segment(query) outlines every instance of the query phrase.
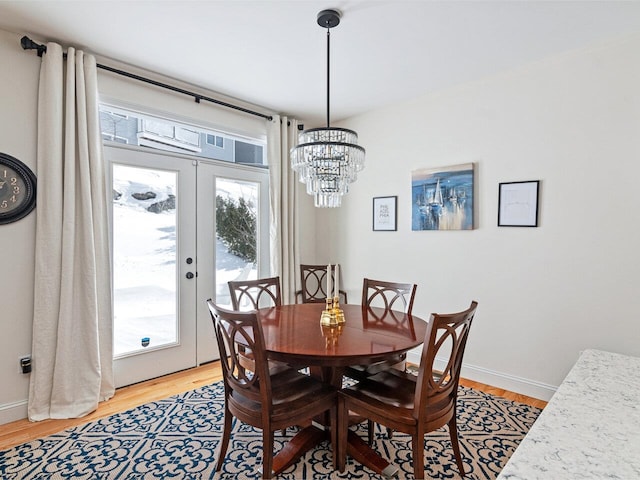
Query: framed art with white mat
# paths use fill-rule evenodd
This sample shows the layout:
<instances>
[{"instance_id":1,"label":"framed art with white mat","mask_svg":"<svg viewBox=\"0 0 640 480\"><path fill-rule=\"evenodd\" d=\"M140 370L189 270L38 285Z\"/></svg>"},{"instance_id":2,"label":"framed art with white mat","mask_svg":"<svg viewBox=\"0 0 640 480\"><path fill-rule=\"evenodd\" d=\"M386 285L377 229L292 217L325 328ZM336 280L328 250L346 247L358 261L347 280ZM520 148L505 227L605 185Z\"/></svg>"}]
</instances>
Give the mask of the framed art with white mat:
<instances>
[{"instance_id":1,"label":"framed art with white mat","mask_svg":"<svg viewBox=\"0 0 640 480\"><path fill-rule=\"evenodd\" d=\"M499 193L498 226L515 227L538 227L538 207L539 187L540 181L529 181L509 182L499 183Z\"/></svg>"}]
</instances>

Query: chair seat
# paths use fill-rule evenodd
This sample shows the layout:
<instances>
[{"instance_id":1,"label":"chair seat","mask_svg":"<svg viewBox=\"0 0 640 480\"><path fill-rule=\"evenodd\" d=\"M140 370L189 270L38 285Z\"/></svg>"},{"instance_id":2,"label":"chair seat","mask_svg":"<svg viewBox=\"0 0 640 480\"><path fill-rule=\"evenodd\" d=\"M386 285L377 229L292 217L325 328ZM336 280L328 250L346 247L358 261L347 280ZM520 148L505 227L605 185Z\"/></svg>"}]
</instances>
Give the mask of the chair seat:
<instances>
[{"instance_id":1,"label":"chair seat","mask_svg":"<svg viewBox=\"0 0 640 480\"><path fill-rule=\"evenodd\" d=\"M397 418L401 418L403 422L410 425L415 423L412 414L414 402L415 383L411 383L407 380L391 375L386 372L381 372L364 379L357 383L342 390L342 394L349 396L354 401L358 401L367 407L366 409L385 417L391 409L394 411L393 416Z\"/></svg>"},{"instance_id":2,"label":"chair seat","mask_svg":"<svg viewBox=\"0 0 640 480\"><path fill-rule=\"evenodd\" d=\"M250 371L255 371L255 359L252 352L243 348L239 347L239 353L238 357L240 366ZM283 362L278 361L274 360L268 360L268 363L270 375L274 375L283 371L288 370L292 368L292 366Z\"/></svg>"},{"instance_id":3,"label":"chair seat","mask_svg":"<svg viewBox=\"0 0 640 480\"><path fill-rule=\"evenodd\" d=\"M414 416L416 377L408 373L394 370L380 372L365 379L354 385L343 389L342 394L349 397L351 402L356 402L370 414L384 418L393 417L394 421L409 426L415 425L417 421ZM453 413L455 405L451 400L445 397L440 401L429 404L426 408L425 423L432 428L434 423L446 424ZM396 426L394 428L402 430Z\"/></svg>"},{"instance_id":4,"label":"chair seat","mask_svg":"<svg viewBox=\"0 0 640 480\"><path fill-rule=\"evenodd\" d=\"M279 429L283 426L289 426L309 418L309 410L313 411L316 404L318 413L326 410L327 399L334 402L337 390L313 377L301 373L294 369L290 368L271 376L272 412L271 417L273 429ZM229 397L229 406L231 411L245 423L253 424L262 422L262 404L258 401L253 400L233 391Z\"/></svg>"},{"instance_id":5,"label":"chair seat","mask_svg":"<svg viewBox=\"0 0 640 480\"><path fill-rule=\"evenodd\" d=\"M345 375L355 380L363 380L382 371L385 371L389 369L395 369L399 371L404 371L406 364L406 354L400 354L391 358L368 365L360 365L350 366L345 369Z\"/></svg>"}]
</instances>

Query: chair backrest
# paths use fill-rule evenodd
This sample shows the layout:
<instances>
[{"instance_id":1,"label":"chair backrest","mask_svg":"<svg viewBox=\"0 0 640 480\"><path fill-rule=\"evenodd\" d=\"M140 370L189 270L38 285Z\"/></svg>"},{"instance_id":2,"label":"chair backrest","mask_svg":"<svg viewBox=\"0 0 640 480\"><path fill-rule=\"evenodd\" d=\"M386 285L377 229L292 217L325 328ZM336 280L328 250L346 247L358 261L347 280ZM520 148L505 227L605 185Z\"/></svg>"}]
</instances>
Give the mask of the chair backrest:
<instances>
[{"instance_id":1,"label":"chair backrest","mask_svg":"<svg viewBox=\"0 0 640 480\"><path fill-rule=\"evenodd\" d=\"M220 356L226 395L228 397L233 392L260 403L267 407L270 403L270 393L271 388L262 327L255 311L251 312L240 312L227 310L216 305L209 299L207 303L212 319ZM254 368L250 370L243 367L243 360L248 350L252 351L252 358L254 362Z\"/></svg>"},{"instance_id":2,"label":"chair backrest","mask_svg":"<svg viewBox=\"0 0 640 480\"><path fill-rule=\"evenodd\" d=\"M365 278L363 281L362 306L369 307L379 307L388 310L396 310L411 314L413 306L417 285L409 283L402 283L382 281Z\"/></svg>"},{"instance_id":3,"label":"chair backrest","mask_svg":"<svg viewBox=\"0 0 640 480\"><path fill-rule=\"evenodd\" d=\"M415 394L414 417L419 418L427 413L428 405L438 405L442 408L448 404L455 406L463 356L469 332L477 307L477 302L473 301L468 309L458 313L448 314L431 314L423 346ZM441 371L433 368L437 356L439 362L444 362L445 367Z\"/></svg>"},{"instance_id":4,"label":"chair backrest","mask_svg":"<svg viewBox=\"0 0 640 480\"><path fill-rule=\"evenodd\" d=\"M262 307L275 306L279 306L282 304L280 282L279 276L254 280L229 281L228 283L233 310L239 311L256 310Z\"/></svg>"},{"instance_id":5,"label":"chair backrest","mask_svg":"<svg viewBox=\"0 0 640 480\"><path fill-rule=\"evenodd\" d=\"M326 288L327 282L327 265L319 265L301 264L300 269L301 289L302 303L325 303L327 296ZM335 265L331 265L331 288L333 289L335 277ZM346 293L340 290L340 302L347 303L346 297Z\"/></svg>"}]
</instances>

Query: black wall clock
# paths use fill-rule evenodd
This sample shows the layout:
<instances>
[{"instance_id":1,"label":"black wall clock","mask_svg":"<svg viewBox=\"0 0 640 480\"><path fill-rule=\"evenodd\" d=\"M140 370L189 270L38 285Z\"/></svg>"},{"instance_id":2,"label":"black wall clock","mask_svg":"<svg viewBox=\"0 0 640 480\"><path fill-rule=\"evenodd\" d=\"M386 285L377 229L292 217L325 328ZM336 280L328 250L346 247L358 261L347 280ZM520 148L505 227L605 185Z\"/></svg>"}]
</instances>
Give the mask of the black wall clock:
<instances>
[{"instance_id":1,"label":"black wall clock","mask_svg":"<svg viewBox=\"0 0 640 480\"><path fill-rule=\"evenodd\" d=\"M0 153L0 224L7 224L21 219L27 215L34 209L36 201L36 178L33 172L23 163L17 159L7 154Z\"/></svg>"}]
</instances>

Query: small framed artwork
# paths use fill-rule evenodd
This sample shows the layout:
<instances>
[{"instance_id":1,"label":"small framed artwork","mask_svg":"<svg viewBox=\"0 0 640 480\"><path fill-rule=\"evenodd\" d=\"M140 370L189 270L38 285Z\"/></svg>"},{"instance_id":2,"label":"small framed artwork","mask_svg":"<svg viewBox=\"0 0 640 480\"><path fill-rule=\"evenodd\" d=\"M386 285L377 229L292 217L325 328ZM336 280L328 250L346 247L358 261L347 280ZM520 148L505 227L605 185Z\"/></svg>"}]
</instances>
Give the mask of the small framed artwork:
<instances>
[{"instance_id":1,"label":"small framed artwork","mask_svg":"<svg viewBox=\"0 0 640 480\"><path fill-rule=\"evenodd\" d=\"M519 182L511 182L499 183L499 197L498 220L498 226L523 227L538 227L538 207L539 181L521 181Z\"/></svg>"},{"instance_id":2,"label":"small framed artwork","mask_svg":"<svg viewBox=\"0 0 640 480\"><path fill-rule=\"evenodd\" d=\"M388 196L384 197L373 197L373 231L397 231L397 217L396 213L397 207L397 196Z\"/></svg>"}]
</instances>

